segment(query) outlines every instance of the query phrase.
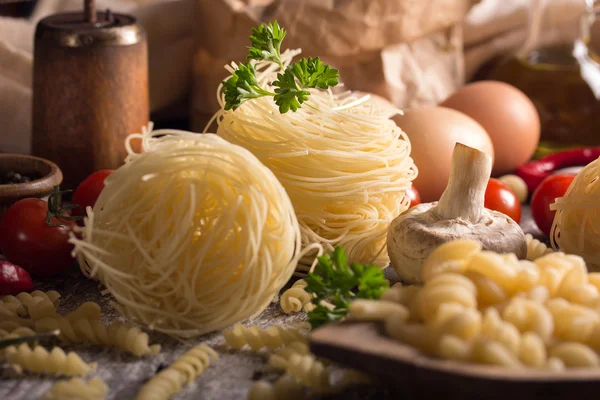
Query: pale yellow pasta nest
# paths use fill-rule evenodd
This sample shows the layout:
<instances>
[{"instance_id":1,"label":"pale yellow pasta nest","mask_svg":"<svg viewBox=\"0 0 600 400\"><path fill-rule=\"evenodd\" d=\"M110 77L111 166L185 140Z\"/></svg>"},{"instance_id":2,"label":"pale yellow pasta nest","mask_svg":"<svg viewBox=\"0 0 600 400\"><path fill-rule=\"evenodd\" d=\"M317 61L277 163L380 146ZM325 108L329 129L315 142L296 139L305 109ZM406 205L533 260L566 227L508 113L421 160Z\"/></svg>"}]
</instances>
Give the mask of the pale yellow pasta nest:
<instances>
[{"instance_id":1,"label":"pale yellow pasta nest","mask_svg":"<svg viewBox=\"0 0 600 400\"><path fill-rule=\"evenodd\" d=\"M590 163L579 172L567 190L565 196L556 199L554 204L549 205L551 209L556 211L550 235L552 247L570 253L582 256L585 260L589 269L595 271L600 271L600 158Z\"/></svg>"},{"instance_id":2,"label":"pale yellow pasta nest","mask_svg":"<svg viewBox=\"0 0 600 400\"><path fill-rule=\"evenodd\" d=\"M408 137L389 117L389 111L381 108L367 96L344 92L335 94L331 91L313 90L308 100L295 112L280 113L272 97L264 97L247 101L234 111L223 109L225 103L224 96L219 89L217 96L222 109L214 117L218 126L217 133L222 137L249 150L269 168L284 186L294 206L301 227L303 247L319 242L328 251L343 245L352 261L375 264L384 267L390 264L386 249L386 238L388 227L392 220L409 207L410 201L406 193L417 174L417 169L410 156L411 147ZM257 62L256 66L258 83L268 88L268 83L277 79L278 67L272 63ZM283 66L287 65L300 50L288 50L282 54Z\"/></svg>"},{"instance_id":3,"label":"pale yellow pasta nest","mask_svg":"<svg viewBox=\"0 0 600 400\"><path fill-rule=\"evenodd\" d=\"M480 243L470 240L458 240L442 245L433 251L423 266L424 286L403 286L398 283L383 294L381 300L357 300L350 306L350 319L384 321L385 330L391 337L418 348L429 355L460 361L498 365L510 368L532 368L558 370L570 367L600 367L600 273L588 273L584 260L578 256L553 251L532 261L518 259L512 254L499 254L482 250Z\"/></svg>"},{"instance_id":4,"label":"pale yellow pasta nest","mask_svg":"<svg viewBox=\"0 0 600 400\"><path fill-rule=\"evenodd\" d=\"M212 134L197 134L179 131L157 131L145 130L142 134L132 135L127 143L129 154L126 164L109 176L93 210L89 209L81 239L71 237L84 274L100 279L118 302L117 307L124 315L153 329L173 335L189 337L220 329L261 312L290 278L302 253L299 224L288 195L273 173L248 151ZM130 140L142 139L143 154L132 152Z\"/></svg>"}]
</instances>

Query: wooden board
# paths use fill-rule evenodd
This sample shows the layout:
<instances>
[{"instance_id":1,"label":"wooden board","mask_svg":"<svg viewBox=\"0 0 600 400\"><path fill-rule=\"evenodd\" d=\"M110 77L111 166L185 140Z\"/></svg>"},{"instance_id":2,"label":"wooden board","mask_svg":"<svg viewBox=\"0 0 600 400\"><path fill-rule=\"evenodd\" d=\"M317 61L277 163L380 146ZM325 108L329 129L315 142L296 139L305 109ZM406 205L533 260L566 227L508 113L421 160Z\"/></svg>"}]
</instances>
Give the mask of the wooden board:
<instances>
[{"instance_id":1,"label":"wooden board","mask_svg":"<svg viewBox=\"0 0 600 400\"><path fill-rule=\"evenodd\" d=\"M407 399L426 398L433 395L443 395L442 400L458 399L549 400L567 400L597 399L600 394L600 369L574 369L563 372L555 372L528 370L524 371L509 370L499 367L461 363L431 358L424 355L415 349L384 336L380 324L374 323L346 322L328 325L313 332L310 338L310 349L317 355L381 378L384 383L397 385L402 387Z\"/></svg>"}]
</instances>

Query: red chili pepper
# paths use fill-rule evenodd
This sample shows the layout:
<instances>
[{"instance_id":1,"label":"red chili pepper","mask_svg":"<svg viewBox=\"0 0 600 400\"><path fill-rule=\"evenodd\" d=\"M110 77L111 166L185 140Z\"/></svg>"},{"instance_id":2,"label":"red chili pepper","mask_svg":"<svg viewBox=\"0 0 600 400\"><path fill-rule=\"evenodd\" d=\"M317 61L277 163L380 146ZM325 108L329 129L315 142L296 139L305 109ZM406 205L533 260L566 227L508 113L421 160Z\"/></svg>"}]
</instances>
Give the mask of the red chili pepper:
<instances>
[{"instance_id":1,"label":"red chili pepper","mask_svg":"<svg viewBox=\"0 0 600 400\"><path fill-rule=\"evenodd\" d=\"M600 157L600 146L593 148L588 148L569 150L549 155L538 160L532 161L518 168L515 174L522 178L526 183L528 187L529 193L533 193L539 184L547 177L551 175L555 171L564 168L578 166L584 166Z\"/></svg>"},{"instance_id":2,"label":"red chili pepper","mask_svg":"<svg viewBox=\"0 0 600 400\"><path fill-rule=\"evenodd\" d=\"M30 292L34 290L34 286L31 277L27 271L20 267L7 261L0 260L0 295L16 295L22 292Z\"/></svg>"}]
</instances>

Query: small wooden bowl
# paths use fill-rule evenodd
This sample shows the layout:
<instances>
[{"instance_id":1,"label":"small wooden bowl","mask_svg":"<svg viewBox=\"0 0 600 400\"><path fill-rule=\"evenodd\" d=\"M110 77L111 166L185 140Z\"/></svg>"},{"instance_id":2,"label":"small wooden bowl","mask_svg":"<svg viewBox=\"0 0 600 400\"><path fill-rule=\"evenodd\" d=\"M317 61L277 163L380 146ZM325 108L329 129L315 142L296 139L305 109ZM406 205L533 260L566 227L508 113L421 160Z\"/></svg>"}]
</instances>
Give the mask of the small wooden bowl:
<instances>
[{"instance_id":1,"label":"small wooden bowl","mask_svg":"<svg viewBox=\"0 0 600 400\"><path fill-rule=\"evenodd\" d=\"M63 175L59 167L54 163L42 158L26 155L5 153L0 155L0 173L6 173L10 171L18 172L23 175L41 175L41 178L24 183L14 184L0 184L0 218L12 204L21 199L30 197L41 198L48 196L53 190L54 186L62 184Z\"/></svg>"}]
</instances>

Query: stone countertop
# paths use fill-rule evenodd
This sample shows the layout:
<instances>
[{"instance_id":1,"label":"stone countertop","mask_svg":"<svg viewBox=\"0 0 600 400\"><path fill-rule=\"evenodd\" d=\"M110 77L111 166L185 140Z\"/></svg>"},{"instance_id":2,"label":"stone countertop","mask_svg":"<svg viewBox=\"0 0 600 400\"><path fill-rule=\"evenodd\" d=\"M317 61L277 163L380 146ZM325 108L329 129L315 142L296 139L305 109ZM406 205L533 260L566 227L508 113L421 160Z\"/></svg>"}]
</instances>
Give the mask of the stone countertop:
<instances>
[{"instance_id":1,"label":"stone countertop","mask_svg":"<svg viewBox=\"0 0 600 400\"><path fill-rule=\"evenodd\" d=\"M182 400L187 399L224 400L245 399L247 392L254 380L274 378L279 375L266 366L267 354L228 350L224 345L222 336L218 333L212 333L187 342L180 342L160 334L151 334L151 343L160 343L163 349L159 355L142 358L136 358L113 349L78 345L62 347L66 350L75 350L87 362L98 362L98 367L95 376L102 378L110 388L107 399L124 400L134 399L139 387L159 369L167 365L192 346L201 342L213 347L220 353L220 358L197 379L191 384L183 389L174 399ZM103 321L108 322L119 320L120 316L111 308L109 296L102 296L97 282L86 279L77 270L62 279L39 283L35 286L41 290L56 290L62 294L60 312L68 312L87 300L99 302L103 310ZM27 376L12 378L4 374L0 376L0 400L39 400L55 381L51 379ZM327 398L332 399L395 399L410 396L411 400L419 397L413 390L388 387L385 383L372 386L348 389L344 392ZM291 324L305 318L304 313L289 316L281 312L278 304L273 304L253 322L263 326L274 324ZM526 207L522 220L523 229L537 237L541 236L532 220L528 209Z\"/></svg>"}]
</instances>

